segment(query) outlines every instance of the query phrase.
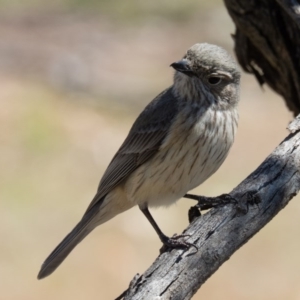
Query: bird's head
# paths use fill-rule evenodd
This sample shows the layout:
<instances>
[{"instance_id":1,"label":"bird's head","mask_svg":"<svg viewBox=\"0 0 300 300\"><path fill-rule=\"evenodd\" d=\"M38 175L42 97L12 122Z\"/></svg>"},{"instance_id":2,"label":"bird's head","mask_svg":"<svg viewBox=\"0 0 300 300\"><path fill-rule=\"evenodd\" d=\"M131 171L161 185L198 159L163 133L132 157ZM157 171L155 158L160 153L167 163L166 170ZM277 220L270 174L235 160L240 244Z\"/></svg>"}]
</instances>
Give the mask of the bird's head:
<instances>
[{"instance_id":1,"label":"bird's head","mask_svg":"<svg viewBox=\"0 0 300 300\"><path fill-rule=\"evenodd\" d=\"M228 106L235 106L239 99L239 94L240 72L236 63L232 57L222 48L215 45L204 43L198 43L191 47L180 61L170 64L176 70L174 78L174 86L178 94L194 101L198 99L202 102L204 100L210 104L216 103L221 107L228 108Z\"/></svg>"}]
</instances>

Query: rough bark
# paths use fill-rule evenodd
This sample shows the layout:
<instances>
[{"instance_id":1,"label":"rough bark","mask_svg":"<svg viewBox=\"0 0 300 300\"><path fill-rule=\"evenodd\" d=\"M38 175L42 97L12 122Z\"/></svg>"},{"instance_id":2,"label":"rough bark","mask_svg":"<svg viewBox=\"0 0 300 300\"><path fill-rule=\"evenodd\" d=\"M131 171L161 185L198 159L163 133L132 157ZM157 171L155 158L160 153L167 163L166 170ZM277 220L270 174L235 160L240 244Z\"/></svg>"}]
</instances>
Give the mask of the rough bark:
<instances>
[{"instance_id":1,"label":"rough bark","mask_svg":"<svg viewBox=\"0 0 300 300\"><path fill-rule=\"evenodd\" d=\"M245 71L254 74L258 80L260 84L266 83L279 94L282 95L289 109L293 111L296 116L300 111L300 8L300 4L295 0L224 0L226 7L236 26L236 32L234 36L235 44L235 50L239 63Z\"/></svg>"},{"instance_id":2,"label":"rough bark","mask_svg":"<svg viewBox=\"0 0 300 300\"><path fill-rule=\"evenodd\" d=\"M136 275L123 299L127 300L156 299L168 299L177 300L190 299L206 280L239 248L244 244L276 215L298 192L300 188L300 117L297 117L289 126L291 133L260 166L232 191L230 195L238 200L238 204L229 204L222 207L212 209L207 213L195 219L183 233L190 235L187 241L193 243L198 247L198 252L192 246L188 251L174 249L159 256L148 270L142 275ZM250 203L259 199L259 204Z\"/></svg>"}]
</instances>

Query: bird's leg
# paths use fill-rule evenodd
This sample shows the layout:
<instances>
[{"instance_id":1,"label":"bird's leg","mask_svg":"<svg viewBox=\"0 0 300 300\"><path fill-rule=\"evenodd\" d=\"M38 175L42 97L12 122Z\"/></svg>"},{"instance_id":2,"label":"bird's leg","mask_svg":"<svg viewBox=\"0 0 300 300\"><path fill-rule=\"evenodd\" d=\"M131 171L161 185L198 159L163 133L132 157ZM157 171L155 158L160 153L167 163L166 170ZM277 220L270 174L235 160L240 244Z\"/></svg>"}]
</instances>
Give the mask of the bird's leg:
<instances>
[{"instance_id":1,"label":"bird's leg","mask_svg":"<svg viewBox=\"0 0 300 300\"><path fill-rule=\"evenodd\" d=\"M215 207L231 203L236 204L239 202L234 198L228 194L223 194L219 196L215 197L209 197L201 196L190 194L185 194L184 197L198 201L198 204L195 206L197 207L201 210L206 210Z\"/></svg>"},{"instance_id":2,"label":"bird's leg","mask_svg":"<svg viewBox=\"0 0 300 300\"><path fill-rule=\"evenodd\" d=\"M161 252L169 248L173 249L174 248L181 248L185 249L190 247L191 246L195 247L198 251L198 249L194 244L183 241L178 240L184 237L188 237L191 235L174 235L173 237L169 237L164 234L159 227L150 213L147 206L139 206L140 209L146 217L151 224L158 235L161 241L164 245L165 247L162 248Z\"/></svg>"}]
</instances>

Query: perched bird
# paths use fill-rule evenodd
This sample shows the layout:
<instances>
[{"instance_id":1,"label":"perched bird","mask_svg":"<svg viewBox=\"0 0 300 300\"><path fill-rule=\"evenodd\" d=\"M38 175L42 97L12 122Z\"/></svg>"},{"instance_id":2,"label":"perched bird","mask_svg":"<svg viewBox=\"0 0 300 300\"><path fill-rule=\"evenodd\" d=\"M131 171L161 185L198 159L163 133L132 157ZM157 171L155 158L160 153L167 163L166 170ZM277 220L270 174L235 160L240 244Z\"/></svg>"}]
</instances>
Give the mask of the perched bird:
<instances>
[{"instance_id":1,"label":"perched bird","mask_svg":"<svg viewBox=\"0 0 300 300\"><path fill-rule=\"evenodd\" d=\"M224 49L214 45L204 43L193 45L180 61L170 64L175 70L174 83L149 103L134 123L127 137L113 158L102 178L98 187L97 193L81 219L75 227L54 250L44 262L38 275L39 280L51 274L62 262L78 243L82 241L94 228L137 204L152 225L163 243L169 247L178 247L187 245L176 237L168 237L164 235L149 212L148 207L159 206L168 206L182 197L190 190L201 184L219 168L225 159L234 140L238 122L237 106L239 99L239 91L240 73L235 62Z\"/></svg>"}]
</instances>

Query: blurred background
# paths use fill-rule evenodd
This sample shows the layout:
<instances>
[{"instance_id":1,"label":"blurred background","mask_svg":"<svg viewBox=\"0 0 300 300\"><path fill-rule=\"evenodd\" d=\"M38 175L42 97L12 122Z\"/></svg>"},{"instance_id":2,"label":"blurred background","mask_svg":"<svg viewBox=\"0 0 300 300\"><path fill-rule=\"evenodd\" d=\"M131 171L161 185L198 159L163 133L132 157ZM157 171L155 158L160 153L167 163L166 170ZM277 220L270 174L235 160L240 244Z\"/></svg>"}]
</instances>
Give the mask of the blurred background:
<instances>
[{"instance_id":1,"label":"blurred background","mask_svg":"<svg viewBox=\"0 0 300 300\"><path fill-rule=\"evenodd\" d=\"M161 243L149 223L136 207L98 228L83 241L53 275L41 281L35 280L40 266L46 257L79 220L94 195L99 181L111 158L122 142L135 118L148 102L172 83L173 70L168 65L180 58L190 46L198 42L216 43L231 52L234 44L229 34L234 33L234 26L221 0L168 0L162 1L114 0L59 0L50 1L34 0L0 0L0 204L0 299L14 300L19 299L113 299L124 291L135 274L144 272L157 256ZM219 300L227 299L250 300L300 299L300 257L300 205L298 196L273 220L243 247L211 277L197 293L193 299ZM286 127L292 117L281 99L265 86L262 90L252 76L243 74L240 109L240 125L236 141L227 160L218 172L194 192L210 196L228 192L257 167L287 134ZM167 209L157 209L152 213L166 235L180 233L188 224L187 211L194 202L186 199Z\"/></svg>"}]
</instances>

